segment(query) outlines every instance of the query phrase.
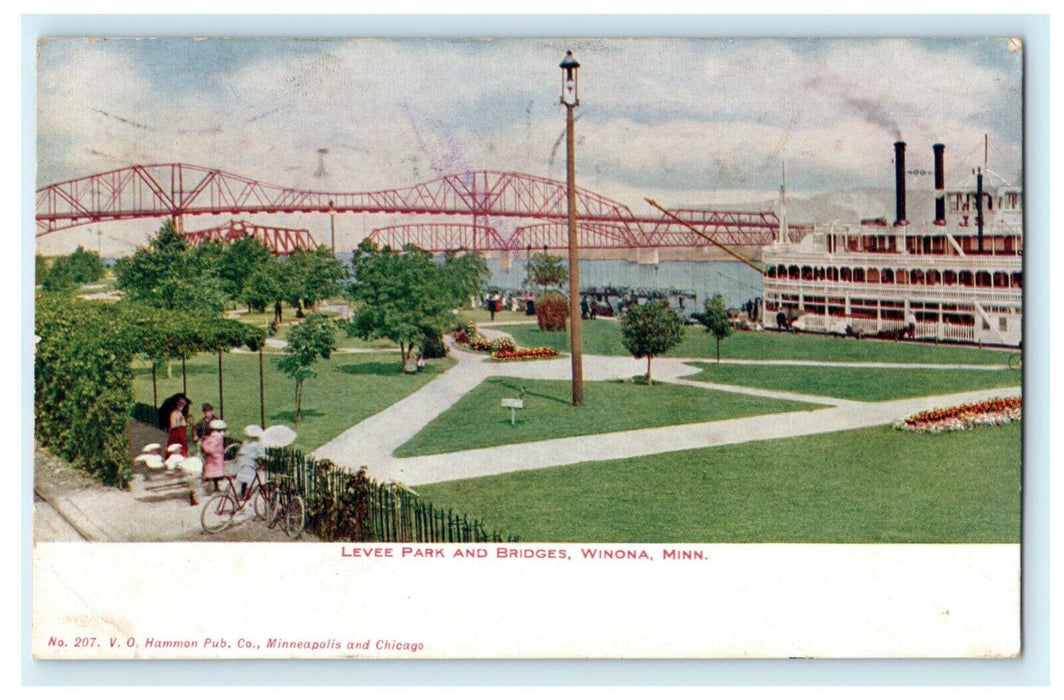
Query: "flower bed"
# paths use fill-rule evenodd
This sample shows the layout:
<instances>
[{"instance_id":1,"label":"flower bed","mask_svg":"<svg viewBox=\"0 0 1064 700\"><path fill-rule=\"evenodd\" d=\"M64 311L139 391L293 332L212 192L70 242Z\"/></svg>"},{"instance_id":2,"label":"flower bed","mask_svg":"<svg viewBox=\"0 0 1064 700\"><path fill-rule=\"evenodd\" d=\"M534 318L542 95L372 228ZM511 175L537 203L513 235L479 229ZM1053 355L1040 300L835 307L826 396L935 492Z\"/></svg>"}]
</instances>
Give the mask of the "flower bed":
<instances>
[{"instance_id":1,"label":"flower bed","mask_svg":"<svg viewBox=\"0 0 1064 700\"><path fill-rule=\"evenodd\" d=\"M492 353L492 358L499 361L520 360L535 359L547 357L553 357L558 355L557 350L547 347L537 347L533 348L517 348L506 350L499 350Z\"/></svg>"},{"instance_id":2,"label":"flower bed","mask_svg":"<svg viewBox=\"0 0 1064 700\"><path fill-rule=\"evenodd\" d=\"M1020 420L1022 416L1022 399L1017 397L995 399L943 409L935 409L912 415L903 420L896 421L893 425L896 429L915 432L946 432L966 430L979 425L1000 425Z\"/></svg>"},{"instance_id":3,"label":"flower bed","mask_svg":"<svg viewBox=\"0 0 1064 700\"><path fill-rule=\"evenodd\" d=\"M475 323L469 322L458 326L452 332L452 336L455 342L459 344L469 344L470 339L478 336L482 337L477 330Z\"/></svg>"},{"instance_id":4,"label":"flower bed","mask_svg":"<svg viewBox=\"0 0 1064 700\"><path fill-rule=\"evenodd\" d=\"M526 360L558 356L558 351L549 347L518 348L511 337L499 337L493 340L489 340L477 330L474 323L469 322L455 328L452 332L452 337L456 343L462 344L474 351L485 352L490 352L492 359L500 361Z\"/></svg>"},{"instance_id":5,"label":"flower bed","mask_svg":"<svg viewBox=\"0 0 1064 700\"><path fill-rule=\"evenodd\" d=\"M489 340L477 330L476 326L472 321L458 327L452 331L452 336L455 342L466 346L475 351L485 352L489 352L495 349Z\"/></svg>"},{"instance_id":6,"label":"flower bed","mask_svg":"<svg viewBox=\"0 0 1064 700\"><path fill-rule=\"evenodd\" d=\"M456 328L451 334L456 343L465 345L474 351L494 353L500 352L504 353L518 350L512 338L502 337L490 340L478 331L474 323L470 322Z\"/></svg>"}]
</instances>

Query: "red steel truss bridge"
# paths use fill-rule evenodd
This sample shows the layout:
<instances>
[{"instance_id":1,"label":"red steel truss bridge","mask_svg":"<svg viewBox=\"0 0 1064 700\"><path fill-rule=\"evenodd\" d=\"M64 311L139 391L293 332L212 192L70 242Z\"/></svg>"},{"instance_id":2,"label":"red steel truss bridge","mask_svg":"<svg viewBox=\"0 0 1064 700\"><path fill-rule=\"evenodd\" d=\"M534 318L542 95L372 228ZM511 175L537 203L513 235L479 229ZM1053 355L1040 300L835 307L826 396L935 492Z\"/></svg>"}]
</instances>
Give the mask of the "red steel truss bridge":
<instances>
[{"instance_id":1,"label":"red steel truss bridge","mask_svg":"<svg viewBox=\"0 0 1064 700\"><path fill-rule=\"evenodd\" d=\"M312 250L318 246L309 230L257 225L243 220L232 220L216 227L185 232L184 236L193 246L205 241L230 242L247 237L254 237L272 250L276 255L287 255L298 249Z\"/></svg>"},{"instance_id":2,"label":"red steel truss bridge","mask_svg":"<svg viewBox=\"0 0 1064 700\"><path fill-rule=\"evenodd\" d=\"M370 237L396 248L411 243L426 250L440 252L456 250L517 251L529 248L567 248L567 199L565 182L512 172L477 171L448 175L409 187L361 193L321 192L277 186L198 165L176 164L137 165L45 186L36 191L36 228L38 237L85 224L146 218L172 217L181 226L186 217L201 215L239 215L317 213L334 214L361 213L450 218L446 221L389 226L374 230ZM703 247L706 239L665 215L639 216L622 204L585 189L577 188L578 245L585 248ZM685 209L673 213L715 241L730 246L760 246L771 243L780 223L773 212L712 211ZM501 220L522 220L510 229L500 231ZM286 243L298 237L273 236ZM455 223L454 217L464 218L471 223Z\"/></svg>"}]
</instances>

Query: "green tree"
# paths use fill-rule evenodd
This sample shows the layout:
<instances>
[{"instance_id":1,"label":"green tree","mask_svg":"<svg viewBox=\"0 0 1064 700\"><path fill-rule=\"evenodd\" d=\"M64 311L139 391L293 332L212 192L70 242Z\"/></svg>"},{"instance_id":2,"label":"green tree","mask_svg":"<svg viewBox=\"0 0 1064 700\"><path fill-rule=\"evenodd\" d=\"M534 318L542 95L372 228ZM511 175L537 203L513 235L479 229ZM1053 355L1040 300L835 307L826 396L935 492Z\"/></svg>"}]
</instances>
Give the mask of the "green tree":
<instances>
[{"instance_id":1,"label":"green tree","mask_svg":"<svg viewBox=\"0 0 1064 700\"><path fill-rule=\"evenodd\" d=\"M239 296L239 300L248 306L249 310L265 311L267 307L283 300L284 296L284 281L282 277L282 264L273 258L259 266L244 280Z\"/></svg>"},{"instance_id":2,"label":"green tree","mask_svg":"<svg viewBox=\"0 0 1064 700\"><path fill-rule=\"evenodd\" d=\"M284 264L287 269L287 300L298 307L313 308L321 301L341 294L344 284L349 276L347 267L333 253L327 246L321 246L314 250L295 249L287 258Z\"/></svg>"},{"instance_id":3,"label":"green tree","mask_svg":"<svg viewBox=\"0 0 1064 700\"><path fill-rule=\"evenodd\" d=\"M681 341L684 333L684 321L666 302L658 300L630 307L622 319L622 342L627 350L636 358L647 357L647 370L646 379L648 385L652 383L651 372L651 361L653 357L665 353Z\"/></svg>"},{"instance_id":4,"label":"green tree","mask_svg":"<svg viewBox=\"0 0 1064 700\"><path fill-rule=\"evenodd\" d=\"M248 236L233 242L222 249L219 256L217 269L222 291L231 299L244 303L248 303L243 295L246 281L274 261L274 256L266 245L254 237Z\"/></svg>"},{"instance_id":5,"label":"green tree","mask_svg":"<svg viewBox=\"0 0 1064 700\"><path fill-rule=\"evenodd\" d=\"M720 341L732 334L732 328L722 296L718 294L711 299L706 301L703 313L693 315L705 328L706 332L713 334L716 340L716 355L717 363L720 363Z\"/></svg>"},{"instance_id":6,"label":"green tree","mask_svg":"<svg viewBox=\"0 0 1064 700\"><path fill-rule=\"evenodd\" d=\"M38 282L46 291L69 291L82 285L98 281L105 275L106 271L97 253L86 250L79 245L76 250L67 256L58 257L48 266L46 260L38 255L35 270Z\"/></svg>"},{"instance_id":7,"label":"green tree","mask_svg":"<svg viewBox=\"0 0 1064 700\"><path fill-rule=\"evenodd\" d=\"M73 290L77 285L74 275L75 271L69 263L67 257L60 257L53 261L51 265L40 280L40 284L43 289L47 291L62 292Z\"/></svg>"},{"instance_id":8,"label":"green tree","mask_svg":"<svg viewBox=\"0 0 1064 700\"><path fill-rule=\"evenodd\" d=\"M527 278L524 284L541 286L545 291L547 287L564 285L568 280L568 269L562 258L544 252L532 255L527 267Z\"/></svg>"},{"instance_id":9,"label":"green tree","mask_svg":"<svg viewBox=\"0 0 1064 700\"><path fill-rule=\"evenodd\" d=\"M354 279L347 292L354 304L353 317L348 329L348 334L366 339L386 338L398 344L401 351L401 371L410 371L413 349L427 333L440 335L453 318L452 310L459 300L479 290L479 281L474 285L474 275L454 274L456 268L434 263L431 254L411 246L400 252L365 245L360 247L354 260Z\"/></svg>"},{"instance_id":10,"label":"green tree","mask_svg":"<svg viewBox=\"0 0 1064 700\"><path fill-rule=\"evenodd\" d=\"M301 405L304 381L315 376L314 364L320 359L328 359L336 348L335 327L334 323L322 314L312 313L307 315L304 321L290 330L284 356L278 363L277 367L295 381L295 408L294 421L297 425L301 418Z\"/></svg>"},{"instance_id":11,"label":"green tree","mask_svg":"<svg viewBox=\"0 0 1064 700\"><path fill-rule=\"evenodd\" d=\"M106 270L97 252L93 251L86 251L80 244L74 252L65 258L71 270L72 276L77 285L90 284L104 278Z\"/></svg>"},{"instance_id":12,"label":"green tree","mask_svg":"<svg viewBox=\"0 0 1064 700\"><path fill-rule=\"evenodd\" d=\"M167 220L149 245L138 249L132 257L119 260L115 267L116 286L124 291L127 300L155 308L200 313L218 313L225 307L225 298L217 273L218 249L210 246L200 250L191 249L183 235L176 230L172 220Z\"/></svg>"},{"instance_id":13,"label":"green tree","mask_svg":"<svg viewBox=\"0 0 1064 700\"><path fill-rule=\"evenodd\" d=\"M42 282L49 269L49 260L39 253L35 253L35 276L36 284L40 285Z\"/></svg>"},{"instance_id":14,"label":"green tree","mask_svg":"<svg viewBox=\"0 0 1064 700\"><path fill-rule=\"evenodd\" d=\"M443 290L448 296L449 303L452 308L463 306L468 300L470 295L479 295L490 274L487 264L484 259L479 253L469 252L460 255L447 253L444 258L442 266Z\"/></svg>"}]
</instances>

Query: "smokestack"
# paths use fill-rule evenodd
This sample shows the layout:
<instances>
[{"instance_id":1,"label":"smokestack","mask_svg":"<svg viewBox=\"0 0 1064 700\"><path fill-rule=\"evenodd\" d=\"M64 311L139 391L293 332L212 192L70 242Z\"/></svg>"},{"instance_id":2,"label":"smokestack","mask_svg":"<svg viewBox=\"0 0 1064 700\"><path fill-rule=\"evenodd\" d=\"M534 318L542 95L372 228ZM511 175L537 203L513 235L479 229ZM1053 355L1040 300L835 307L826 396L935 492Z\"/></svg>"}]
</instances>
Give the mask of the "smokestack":
<instances>
[{"instance_id":1,"label":"smokestack","mask_svg":"<svg viewBox=\"0 0 1064 700\"><path fill-rule=\"evenodd\" d=\"M980 167L977 171L977 221L978 243L978 253L984 253L983 238L983 174Z\"/></svg>"},{"instance_id":2,"label":"smokestack","mask_svg":"<svg viewBox=\"0 0 1064 700\"><path fill-rule=\"evenodd\" d=\"M946 226L945 211L944 184L944 145L940 143L933 144L934 158L934 171L936 195L935 204L935 216L934 225L939 226Z\"/></svg>"},{"instance_id":3,"label":"smokestack","mask_svg":"<svg viewBox=\"0 0 1064 700\"><path fill-rule=\"evenodd\" d=\"M905 171L905 142L898 141L894 143L895 153L896 193L896 219L894 223L894 227L902 227L908 224L906 217Z\"/></svg>"}]
</instances>

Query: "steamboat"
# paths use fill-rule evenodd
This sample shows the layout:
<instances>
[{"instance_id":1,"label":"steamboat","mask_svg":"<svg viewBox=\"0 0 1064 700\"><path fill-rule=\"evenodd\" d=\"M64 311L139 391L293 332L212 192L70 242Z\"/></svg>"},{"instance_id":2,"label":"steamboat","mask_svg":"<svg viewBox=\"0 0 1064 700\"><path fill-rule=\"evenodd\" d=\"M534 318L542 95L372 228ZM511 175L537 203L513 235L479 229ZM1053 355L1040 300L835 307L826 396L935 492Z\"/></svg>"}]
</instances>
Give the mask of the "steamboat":
<instances>
[{"instance_id":1,"label":"steamboat","mask_svg":"<svg viewBox=\"0 0 1064 700\"><path fill-rule=\"evenodd\" d=\"M944 144L934 144L935 211L933 221L915 225L906 219L905 142L894 143L896 217L891 224L884 218L862 220L859 227L824 230L820 226L792 241L783 216L775 242L763 249L764 273L764 327L815 332L1020 347L1022 340L1023 272L1023 190L980 167L963 186L949 191L944 186Z\"/></svg>"}]
</instances>

